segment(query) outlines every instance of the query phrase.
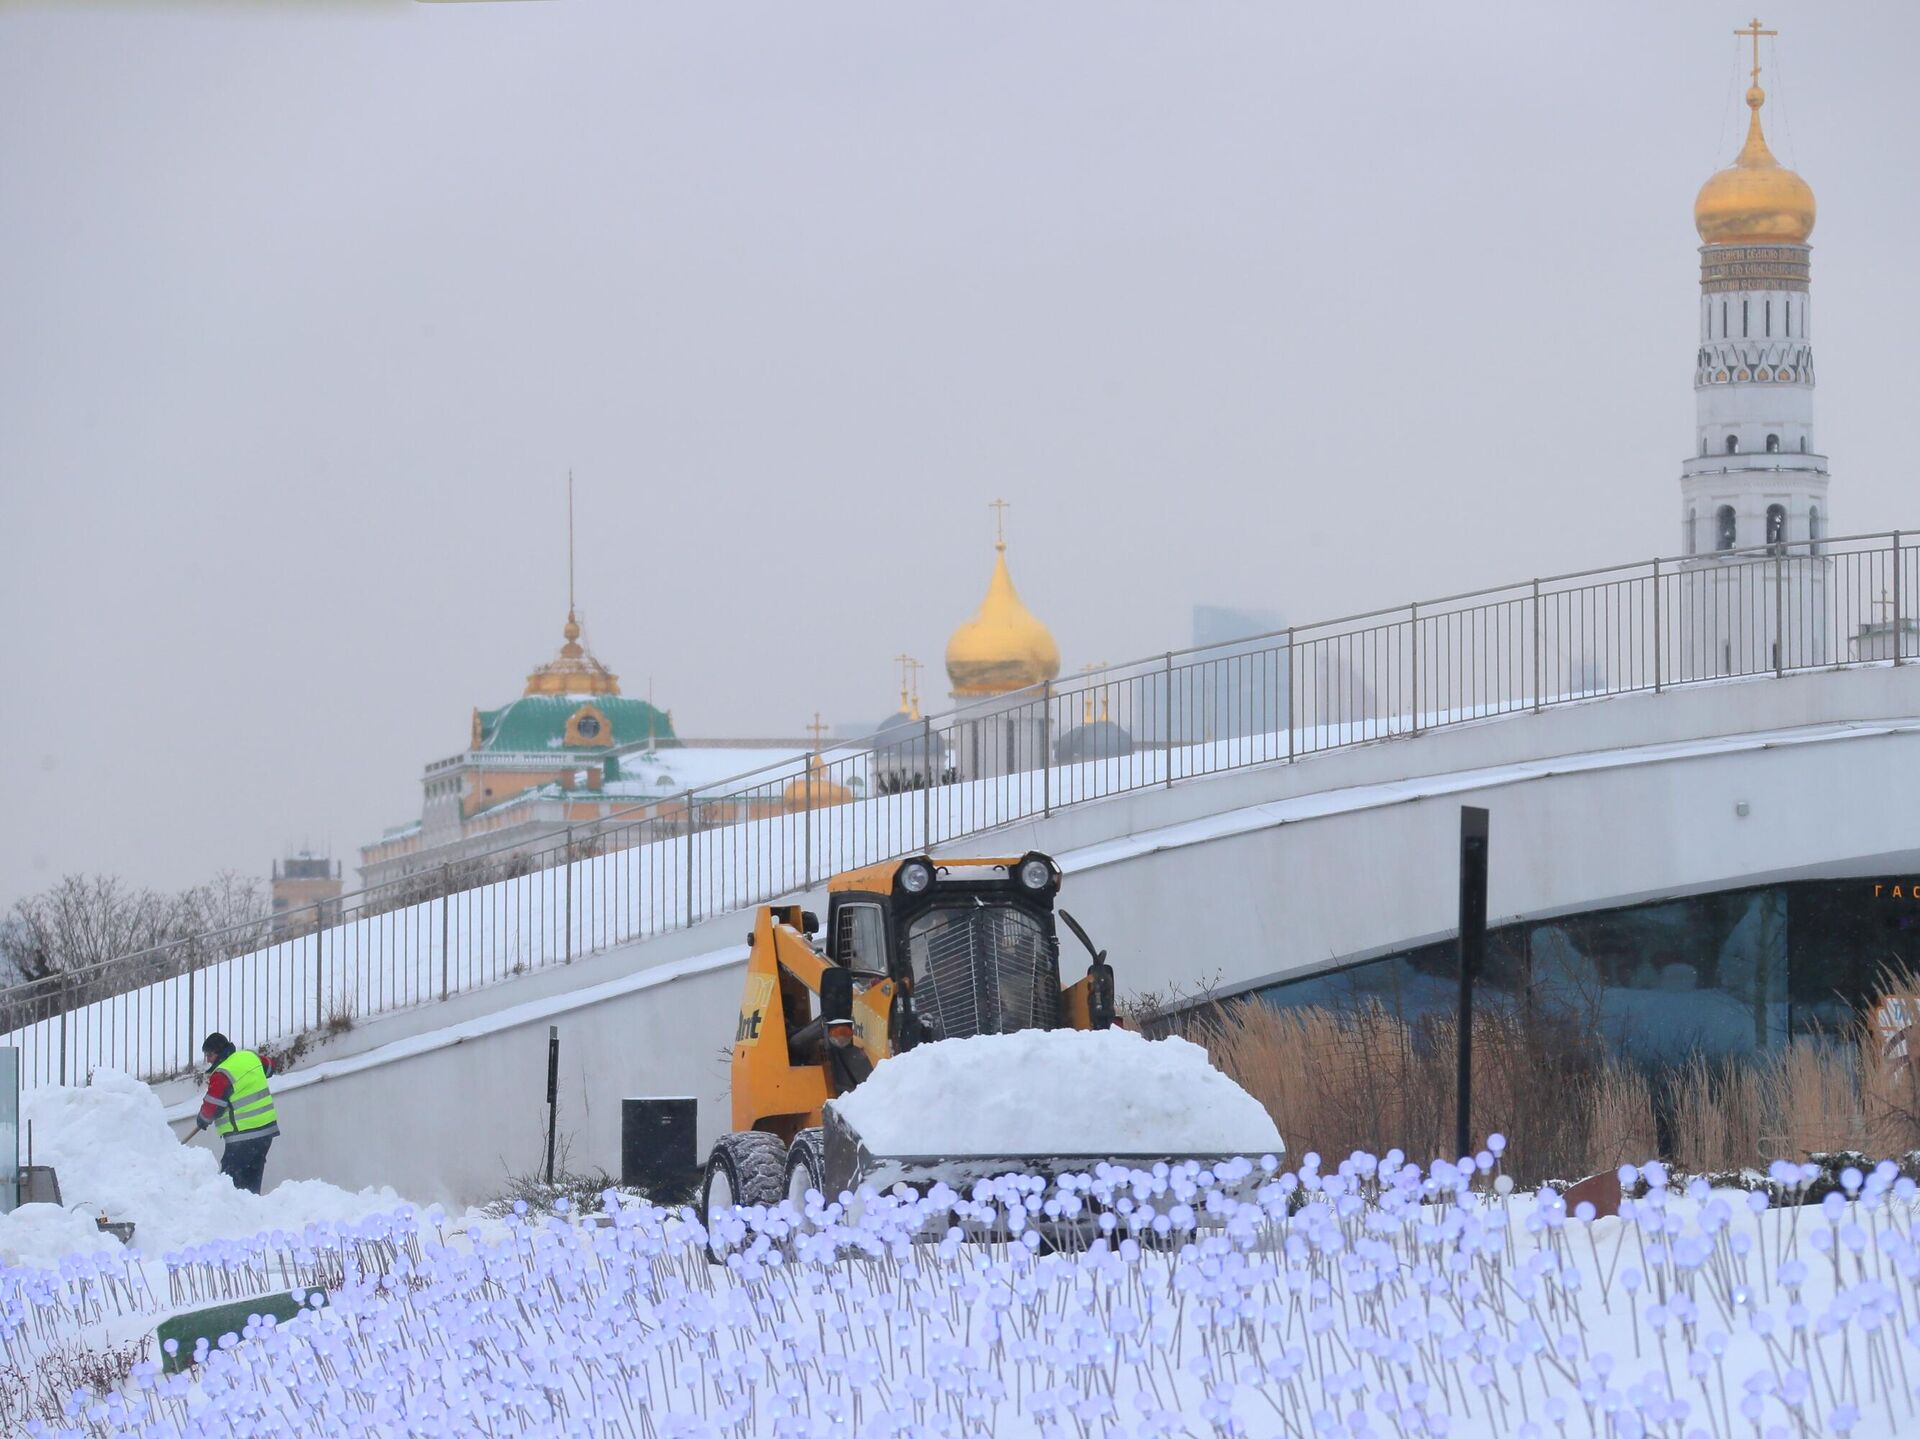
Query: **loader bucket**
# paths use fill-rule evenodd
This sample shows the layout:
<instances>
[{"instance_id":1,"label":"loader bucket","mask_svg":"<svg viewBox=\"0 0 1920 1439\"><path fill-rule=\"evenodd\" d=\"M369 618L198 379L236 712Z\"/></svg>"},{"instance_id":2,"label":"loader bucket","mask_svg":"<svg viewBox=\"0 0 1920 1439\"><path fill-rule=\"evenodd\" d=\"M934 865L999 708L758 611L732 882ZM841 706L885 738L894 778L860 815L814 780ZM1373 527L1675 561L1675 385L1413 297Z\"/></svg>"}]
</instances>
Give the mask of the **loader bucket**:
<instances>
[{"instance_id":1,"label":"loader bucket","mask_svg":"<svg viewBox=\"0 0 1920 1439\"><path fill-rule=\"evenodd\" d=\"M1178 1166L1192 1161L1207 1167L1241 1157L1219 1153L1007 1152L992 1154L934 1155L872 1152L842 1116L830 1105L824 1114L824 1188L827 1193L856 1192L864 1185L882 1193L902 1184L921 1192L941 1182L964 1194L981 1181L1010 1173L1031 1174L1051 1182L1066 1174L1093 1174L1103 1166L1149 1171L1159 1164Z\"/></svg>"}]
</instances>

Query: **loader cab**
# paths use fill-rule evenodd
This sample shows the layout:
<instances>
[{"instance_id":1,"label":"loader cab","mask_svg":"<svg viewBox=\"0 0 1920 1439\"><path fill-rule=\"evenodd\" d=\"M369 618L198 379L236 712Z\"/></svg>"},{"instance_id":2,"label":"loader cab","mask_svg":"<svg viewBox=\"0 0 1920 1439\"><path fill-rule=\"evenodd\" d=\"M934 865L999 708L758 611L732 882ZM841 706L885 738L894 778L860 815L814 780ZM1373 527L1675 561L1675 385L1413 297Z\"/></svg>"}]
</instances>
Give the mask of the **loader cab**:
<instances>
[{"instance_id":1,"label":"loader cab","mask_svg":"<svg viewBox=\"0 0 1920 1439\"><path fill-rule=\"evenodd\" d=\"M1061 872L1049 856L1032 852L1014 859L936 860L925 855L868 867L838 877L830 884L827 959L854 972L856 983L893 979L901 996L893 1005L892 1041L896 1051L924 1041L1063 1025L1059 954L1054 908Z\"/></svg>"}]
</instances>

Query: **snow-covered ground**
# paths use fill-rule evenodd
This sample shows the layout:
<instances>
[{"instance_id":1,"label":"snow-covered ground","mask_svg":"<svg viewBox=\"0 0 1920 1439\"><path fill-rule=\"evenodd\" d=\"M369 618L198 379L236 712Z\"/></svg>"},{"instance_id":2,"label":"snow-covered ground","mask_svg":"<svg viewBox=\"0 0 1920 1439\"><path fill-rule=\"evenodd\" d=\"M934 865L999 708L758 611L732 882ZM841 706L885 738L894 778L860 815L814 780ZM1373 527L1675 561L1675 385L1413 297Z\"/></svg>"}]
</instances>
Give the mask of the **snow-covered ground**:
<instances>
[{"instance_id":1,"label":"snow-covered ground","mask_svg":"<svg viewBox=\"0 0 1920 1439\"><path fill-rule=\"evenodd\" d=\"M26 1092L22 1099L22 1121L33 1125L35 1163L54 1167L62 1189L62 1206L32 1203L0 1217L0 1263L48 1263L72 1253L121 1251L119 1242L98 1228L96 1218L135 1222L138 1249L154 1254L275 1229L299 1229L310 1223L351 1220L398 1207L401 1198L388 1188L352 1193L315 1180L284 1181L262 1197L238 1191L218 1171L219 1140L211 1131L183 1144L167 1126L161 1101L148 1085L116 1071L102 1069L87 1087L51 1087Z\"/></svg>"},{"instance_id":2,"label":"snow-covered ground","mask_svg":"<svg viewBox=\"0 0 1920 1439\"><path fill-rule=\"evenodd\" d=\"M1843 1176L1847 1189L1814 1206L1769 1210L1764 1197L1671 1186L1657 1164L1639 1171L1652 1188L1615 1219L1568 1211L1556 1196L1516 1194L1499 1173L1499 1139L1475 1158L1418 1168L1396 1152L1287 1169L1274 1159L1139 1170L1102 1167L1049 1187L1019 1174L921 1198L866 1194L719 1216L709 1237L688 1213L616 1206L607 1222L564 1215L491 1224L395 1209L214 1241L147 1262L94 1246L51 1267L0 1266L0 1358L18 1365L54 1345L122 1340L178 1304L300 1283L326 1286L330 1305L283 1326L260 1323L174 1378L143 1362L117 1392L74 1400L63 1425L26 1431L80 1435L613 1435L617 1436L1220 1435L1539 1439L1844 1435L1881 1439L1920 1431L1920 1190L1888 1166ZM133 1131L138 1106L118 1079L97 1102L101 1137ZM710 1236L729 1256L719 1267L704 1258Z\"/></svg>"}]
</instances>

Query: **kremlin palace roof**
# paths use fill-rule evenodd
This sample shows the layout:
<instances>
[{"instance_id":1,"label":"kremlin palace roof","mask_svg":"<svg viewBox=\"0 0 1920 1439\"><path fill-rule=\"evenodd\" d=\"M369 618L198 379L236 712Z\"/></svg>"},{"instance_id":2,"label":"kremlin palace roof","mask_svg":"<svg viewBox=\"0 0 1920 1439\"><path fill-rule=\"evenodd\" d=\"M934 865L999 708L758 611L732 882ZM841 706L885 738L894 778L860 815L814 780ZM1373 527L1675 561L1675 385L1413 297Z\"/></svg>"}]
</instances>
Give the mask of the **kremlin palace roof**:
<instances>
[{"instance_id":1,"label":"kremlin palace roof","mask_svg":"<svg viewBox=\"0 0 1920 1439\"><path fill-rule=\"evenodd\" d=\"M476 711L473 750L488 753L546 753L568 752L586 756L618 747L649 743L670 744L674 738L671 721L664 713L645 701L612 694L591 695L527 694L498 709Z\"/></svg>"},{"instance_id":2,"label":"kremlin palace roof","mask_svg":"<svg viewBox=\"0 0 1920 1439\"><path fill-rule=\"evenodd\" d=\"M618 677L587 652L580 642L581 629L571 607L563 630L564 642L558 656L530 673L523 695L499 709L474 711L470 752L490 754L539 755L568 753L588 756L626 746L673 744L674 734L670 717L648 702L619 695Z\"/></svg>"}]
</instances>

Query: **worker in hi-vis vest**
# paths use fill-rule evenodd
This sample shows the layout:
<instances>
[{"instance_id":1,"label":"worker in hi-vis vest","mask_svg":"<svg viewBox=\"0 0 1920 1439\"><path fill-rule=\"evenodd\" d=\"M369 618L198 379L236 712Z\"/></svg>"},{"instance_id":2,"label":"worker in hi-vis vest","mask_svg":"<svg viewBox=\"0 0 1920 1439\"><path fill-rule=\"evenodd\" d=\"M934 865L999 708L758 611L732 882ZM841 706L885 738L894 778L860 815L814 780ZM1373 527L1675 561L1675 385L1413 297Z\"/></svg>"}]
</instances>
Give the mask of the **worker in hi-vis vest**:
<instances>
[{"instance_id":1,"label":"worker in hi-vis vest","mask_svg":"<svg viewBox=\"0 0 1920 1439\"><path fill-rule=\"evenodd\" d=\"M270 1056L236 1048L223 1033L213 1032L203 1041L203 1056L210 1069L205 1097L193 1132L183 1137L187 1143L211 1125L215 1125L226 1141L220 1167L238 1189L260 1194L265 1161L273 1139L279 1132L275 1107L267 1079L279 1071L279 1064Z\"/></svg>"}]
</instances>

